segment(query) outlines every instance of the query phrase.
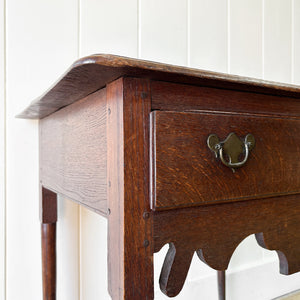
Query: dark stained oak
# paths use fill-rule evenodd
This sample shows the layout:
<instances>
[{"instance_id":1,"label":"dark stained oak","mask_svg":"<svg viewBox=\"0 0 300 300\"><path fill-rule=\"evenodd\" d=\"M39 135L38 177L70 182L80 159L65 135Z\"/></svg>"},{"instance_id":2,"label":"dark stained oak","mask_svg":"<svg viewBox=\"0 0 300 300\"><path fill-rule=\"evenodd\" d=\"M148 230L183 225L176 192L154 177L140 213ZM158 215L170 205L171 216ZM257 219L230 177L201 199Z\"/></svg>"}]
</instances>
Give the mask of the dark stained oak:
<instances>
[{"instance_id":1,"label":"dark stained oak","mask_svg":"<svg viewBox=\"0 0 300 300\"><path fill-rule=\"evenodd\" d=\"M142 299L148 300L153 299L153 248L152 225L152 216L150 212L149 192L149 134L150 100L150 80L131 78L121 78L107 86L108 112L108 187L108 205L110 212L108 219L108 252L109 292L113 299L135 300Z\"/></svg>"},{"instance_id":2,"label":"dark stained oak","mask_svg":"<svg viewBox=\"0 0 300 300\"><path fill-rule=\"evenodd\" d=\"M158 210L201 205L212 203L238 201L250 199L271 197L290 194L300 193L300 119L287 119L255 116L233 115L218 113L191 113L156 111L152 113L153 151L153 171L152 208ZM256 140L254 149L250 152L248 160L244 166L238 169L233 173L231 169L224 165L207 146L207 139L210 134L216 134L222 142L231 132L235 132L239 138L243 138L250 132Z\"/></svg>"},{"instance_id":3,"label":"dark stained oak","mask_svg":"<svg viewBox=\"0 0 300 300\"><path fill-rule=\"evenodd\" d=\"M235 249L244 238L251 234L256 234L259 244L270 250L277 250L280 261L280 273L285 274L290 274L300 271L300 247L296 246L300 244L300 224L299 220L300 208L300 194L281 197L213 205L159 212L155 212L153 222L154 252L158 252L166 243L171 244L161 273L160 282L162 291L169 296L176 296L182 288L191 260L192 254L195 250L201 260L216 270L225 270Z\"/></svg>"},{"instance_id":4,"label":"dark stained oak","mask_svg":"<svg viewBox=\"0 0 300 300\"><path fill-rule=\"evenodd\" d=\"M125 285L124 282L124 270L124 212L124 148L123 125L123 79L120 79L108 85L107 90L108 107L107 114L107 168L108 166L107 180L108 192L107 190L109 212L108 221L108 258L107 262L108 266L108 291L112 298L118 300L123 298Z\"/></svg>"},{"instance_id":5,"label":"dark stained oak","mask_svg":"<svg viewBox=\"0 0 300 300\"><path fill-rule=\"evenodd\" d=\"M40 186L40 219L41 223L45 224L48 223L55 223L57 220L57 194L49 190L42 186Z\"/></svg>"},{"instance_id":6,"label":"dark stained oak","mask_svg":"<svg viewBox=\"0 0 300 300\"><path fill-rule=\"evenodd\" d=\"M300 118L300 103L299 99L282 96L266 95L262 93L258 93L233 90L226 90L218 88L212 88L204 86L193 86L185 84L180 84L157 81L151 81L152 101L152 110L183 111L215 111L239 114L254 114L286 117L291 118L291 117Z\"/></svg>"},{"instance_id":7,"label":"dark stained oak","mask_svg":"<svg viewBox=\"0 0 300 300\"><path fill-rule=\"evenodd\" d=\"M56 300L56 232L57 210L57 195L53 192L41 186L40 195L40 208L41 230L42 261L42 268L43 290L43 300Z\"/></svg>"},{"instance_id":8,"label":"dark stained oak","mask_svg":"<svg viewBox=\"0 0 300 300\"><path fill-rule=\"evenodd\" d=\"M42 224L43 300L56 300L56 250L57 192L83 205L108 218L108 289L113 300L150 300L154 299L153 282L153 253L159 251L166 243L170 246L161 271L160 288L166 295L175 296L182 290L195 250L200 259L219 272L219 300L225 299L225 283L224 272L235 249L244 238L254 233L260 246L277 251L280 262L279 266L281 274L290 274L300 271L300 133L300 87L296 86L127 58L102 54L83 58L74 63L60 80L18 116L22 118L40 119L40 216ZM222 141L232 132L243 138L249 133L254 135L256 144L246 164L234 173L216 158L206 143L209 134L217 134Z\"/></svg>"},{"instance_id":9,"label":"dark stained oak","mask_svg":"<svg viewBox=\"0 0 300 300\"><path fill-rule=\"evenodd\" d=\"M45 118L40 121L40 178L42 185L75 201L81 203L91 209L105 216L107 212L107 155L106 128L107 124L106 113L106 90L103 89L81 100L58 111L50 116Z\"/></svg>"},{"instance_id":10,"label":"dark stained oak","mask_svg":"<svg viewBox=\"0 0 300 300\"><path fill-rule=\"evenodd\" d=\"M173 242L169 244L169 249L165 258L162 268L159 280L160 288L162 292L170 297L173 297L179 294L183 286L191 263L194 252L194 249L186 249L183 247L180 248L175 246Z\"/></svg>"},{"instance_id":11,"label":"dark stained oak","mask_svg":"<svg viewBox=\"0 0 300 300\"><path fill-rule=\"evenodd\" d=\"M44 223L41 225L42 239L42 263L43 285L43 300L56 300L56 223Z\"/></svg>"},{"instance_id":12,"label":"dark stained oak","mask_svg":"<svg viewBox=\"0 0 300 300\"><path fill-rule=\"evenodd\" d=\"M244 91L300 98L299 94L300 88L296 86L237 76L189 68L170 65L112 55L100 54L82 58L73 64L67 72L43 95L34 101L28 108L17 116L21 118L40 119L54 112L59 109L87 96L88 95L103 87L108 83L122 76L141 77L168 82L172 82L185 83L191 85L198 85L223 89Z\"/></svg>"},{"instance_id":13,"label":"dark stained oak","mask_svg":"<svg viewBox=\"0 0 300 300\"><path fill-rule=\"evenodd\" d=\"M225 300L226 296L226 274L225 270L221 270L223 271L217 271L218 285L218 300Z\"/></svg>"}]
</instances>

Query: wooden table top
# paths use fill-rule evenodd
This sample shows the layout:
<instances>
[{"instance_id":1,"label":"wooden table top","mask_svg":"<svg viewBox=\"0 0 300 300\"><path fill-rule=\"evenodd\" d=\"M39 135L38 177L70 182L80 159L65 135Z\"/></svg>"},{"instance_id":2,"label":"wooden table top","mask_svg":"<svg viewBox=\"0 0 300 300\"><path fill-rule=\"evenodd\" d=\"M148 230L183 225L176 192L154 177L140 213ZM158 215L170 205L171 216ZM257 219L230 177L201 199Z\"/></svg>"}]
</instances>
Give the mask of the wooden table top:
<instances>
[{"instance_id":1,"label":"wooden table top","mask_svg":"<svg viewBox=\"0 0 300 300\"><path fill-rule=\"evenodd\" d=\"M159 63L107 54L99 54L85 57L76 61L60 79L45 93L35 100L21 113L16 117L31 119L40 119L45 117L65 106L85 97L99 89L103 88L106 84L122 76L141 77L172 82L236 90L291 97L296 98L300 98L300 86L272 82L263 80L201 70Z\"/></svg>"}]
</instances>

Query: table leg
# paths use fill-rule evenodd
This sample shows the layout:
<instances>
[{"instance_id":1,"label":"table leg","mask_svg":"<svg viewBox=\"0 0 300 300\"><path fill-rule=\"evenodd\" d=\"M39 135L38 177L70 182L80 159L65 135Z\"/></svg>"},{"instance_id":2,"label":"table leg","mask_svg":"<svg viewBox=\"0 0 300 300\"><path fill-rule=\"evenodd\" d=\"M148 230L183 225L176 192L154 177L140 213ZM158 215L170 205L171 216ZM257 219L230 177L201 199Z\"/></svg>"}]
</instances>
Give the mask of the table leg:
<instances>
[{"instance_id":1,"label":"table leg","mask_svg":"<svg viewBox=\"0 0 300 300\"><path fill-rule=\"evenodd\" d=\"M226 295L225 290L226 292L225 283L226 282L225 279L226 274L224 270L220 271L217 271L218 283L218 292L219 298L217 299L221 300L225 300L226 298L225 293Z\"/></svg>"},{"instance_id":2,"label":"table leg","mask_svg":"<svg viewBox=\"0 0 300 300\"><path fill-rule=\"evenodd\" d=\"M108 181L108 282L110 294L113 300L154 300L153 279L153 248L152 221L153 217L150 208L150 179L149 162L150 136L149 129L151 106L150 82L146 79L126 78L121 78L107 85L107 103L108 111L107 120L108 124L107 139L108 159L107 158Z\"/></svg>"},{"instance_id":3,"label":"table leg","mask_svg":"<svg viewBox=\"0 0 300 300\"><path fill-rule=\"evenodd\" d=\"M56 300L56 223L50 223L48 224L42 224L42 265L43 287L43 300Z\"/></svg>"},{"instance_id":4,"label":"table leg","mask_svg":"<svg viewBox=\"0 0 300 300\"><path fill-rule=\"evenodd\" d=\"M56 300L56 232L57 210L57 195L51 191L47 190L43 186L41 190L40 205L41 231L42 253L42 268L43 290L43 300Z\"/></svg>"}]
</instances>

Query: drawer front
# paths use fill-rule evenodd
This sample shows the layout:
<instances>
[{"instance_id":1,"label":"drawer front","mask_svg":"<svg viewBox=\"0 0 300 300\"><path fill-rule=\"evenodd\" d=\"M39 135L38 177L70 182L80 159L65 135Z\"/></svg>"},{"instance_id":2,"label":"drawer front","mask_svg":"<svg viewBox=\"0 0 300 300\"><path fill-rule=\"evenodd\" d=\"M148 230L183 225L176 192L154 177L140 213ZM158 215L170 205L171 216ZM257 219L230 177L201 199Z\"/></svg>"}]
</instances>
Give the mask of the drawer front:
<instances>
[{"instance_id":1,"label":"drawer front","mask_svg":"<svg viewBox=\"0 0 300 300\"><path fill-rule=\"evenodd\" d=\"M152 145L151 162L152 166L151 203L153 210L159 210L244 200L299 193L300 189L300 120L272 117L241 115L233 115L218 113L196 113L153 111L151 115L151 135ZM241 140L249 133L255 137L255 147L250 151L247 163L234 171L222 163L208 147L207 142L209 134L216 134L222 142L233 131ZM241 153L240 160L245 158ZM228 162L228 157L224 159Z\"/></svg>"}]
</instances>

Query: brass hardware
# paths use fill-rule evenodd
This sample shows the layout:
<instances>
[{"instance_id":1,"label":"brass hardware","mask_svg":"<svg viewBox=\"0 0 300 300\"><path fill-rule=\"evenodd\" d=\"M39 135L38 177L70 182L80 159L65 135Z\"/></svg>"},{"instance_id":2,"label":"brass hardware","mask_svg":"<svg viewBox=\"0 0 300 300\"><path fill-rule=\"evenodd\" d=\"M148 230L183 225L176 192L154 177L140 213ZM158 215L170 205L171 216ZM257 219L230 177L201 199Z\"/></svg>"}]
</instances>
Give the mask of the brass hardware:
<instances>
[{"instance_id":1,"label":"brass hardware","mask_svg":"<svg viewBox=\"0 0 300 300\"><path fill-rule=\"evenodd\" d=\"M214 134L209 135L207 142L208 146L215 154L216 158L220 157L221 160L224 165L231 168L234 173L235 169L243 166L247 161L249 156L249 152L254 148L255 144L255 140L253 134L247 134L243 141L234 133L230 133L225 140L220 142L218 136ZM244 153L244 157L242 161L239 161L239 156ZM225 154L228 158L228 160L225 159Z\"/></svg>"}]
</instances>

